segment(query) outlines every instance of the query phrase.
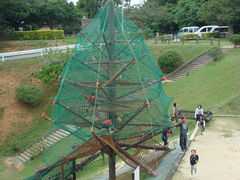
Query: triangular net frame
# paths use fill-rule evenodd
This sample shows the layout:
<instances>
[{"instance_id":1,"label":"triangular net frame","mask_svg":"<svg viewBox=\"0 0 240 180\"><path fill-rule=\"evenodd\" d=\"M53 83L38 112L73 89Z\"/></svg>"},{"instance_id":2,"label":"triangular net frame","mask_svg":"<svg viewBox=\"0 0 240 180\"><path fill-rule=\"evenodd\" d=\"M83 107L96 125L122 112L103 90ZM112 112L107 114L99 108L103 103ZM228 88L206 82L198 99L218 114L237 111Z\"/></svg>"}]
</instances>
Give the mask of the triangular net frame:
<instances>
[{"instance_id":1,"label":"triangular net frame","mask_svg":"<svg viewBox=\"0 0 240 180\"><path fill-rule=\"evenodd\" d=\"M78 36L77 43L71 58L68 62L62 74L61 86L55 99L54 114L53 118L57 126L69 131L74 135L81 138L85 136L91 137L90 130L94 130L96 134L108 135L116 137L127 137L136 134L148 134L172 126L168 119L168 110L171 99L164 92L161 80L163 76L155 62L152 55L144 41L144 37L141 31L123 15L121 10L111 2L106 2L95 17L83 30ZM110 134L104 123L106 120L110 120L109 129L117 130ZM72 124L77 130L72 131L65 127ZM89 98L93 100L89 104Z\"/></svg>"},{"instance_id":2,"label":"triangular net frame","mask_svg":"<svg viewBox=\"0 0 240 180\"><path fill-rule=\"evenodd\" d=\"M49 151L45 157L45 162L50 166L42 171L38 171L38 177L46 177L59 174L61 164L70 164L72 169L66 176L74 171L72 165L76 158L83 158L97 153L106 146L110 147L127 163L133 167L139 164L133 157L127 154L121 147L138 147L135 146L173 126L172 122L169 122L168 111L171 100L165 93L162 84L162 80L163 76L145 42L142 31L127 19L119 8L115 5L113 1L106 1L98 13L86 27L82 31L78 36L77 42L72 55L68 61L60 77L61 81L59 90L54 101L54 110L52 119L57 126L62 129L71 133L72 135L59 143Z\"/></svg>"}]
</instances>

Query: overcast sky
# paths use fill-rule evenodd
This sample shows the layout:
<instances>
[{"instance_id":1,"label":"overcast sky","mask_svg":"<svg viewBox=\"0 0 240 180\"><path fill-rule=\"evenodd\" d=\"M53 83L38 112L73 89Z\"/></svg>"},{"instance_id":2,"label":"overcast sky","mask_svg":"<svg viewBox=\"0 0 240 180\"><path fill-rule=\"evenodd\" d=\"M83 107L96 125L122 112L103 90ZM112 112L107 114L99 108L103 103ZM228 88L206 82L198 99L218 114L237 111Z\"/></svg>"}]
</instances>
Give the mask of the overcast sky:
<instances>
[{"instance_id":1,"label":"overcast sky","mask_svg":"<svg viewBox=\"0 0 240 180\"><path fill-rule=\"evenodd\" d=\"M143 3L144 0L131 0L131 5L139 4ZM67 0L70 1L74 2L74 3L78 1L79 0Z\"/></svg>"}]
</instances>

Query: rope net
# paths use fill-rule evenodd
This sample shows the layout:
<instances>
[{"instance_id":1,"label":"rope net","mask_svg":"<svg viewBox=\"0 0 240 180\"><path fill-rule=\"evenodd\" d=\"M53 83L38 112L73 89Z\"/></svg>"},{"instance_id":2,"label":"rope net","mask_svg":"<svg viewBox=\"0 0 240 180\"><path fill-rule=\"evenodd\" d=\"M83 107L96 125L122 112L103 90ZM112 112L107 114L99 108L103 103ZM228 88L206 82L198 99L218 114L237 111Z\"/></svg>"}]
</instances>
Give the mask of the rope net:
<instances>
[{"instance_id":1,"label":"rope net","mask_svg":"<svg viewBox=\"0 0 240 180\"><path fill-rule=\"evenodd\" d=\"M109 136L119 143L126 143L130 144L135 142L146 135L155 133L172 126L168 116L168 110L171 99L166 95L162 86L162 81L163 75L156 64L152 55L145 43L143 32L127 19L119 8L115 5L113 1L107 1L92 20L82 31L78 36L77 42L72 55L65 67L63 72L60 77L61 82L59 90L54 101L54 108L53 119L56 126L73 134L66 140L62 141L57 145L50 149L45 157L46 162L51 166L61 161L62 157L71 157L76 154L81 158L86 157L97 152L102 147L94 138L93 134L101 136ZM59 167L51 170L57 175L59 174ZM77 144L80 149L73 146Z\"/></svg>"},{"instance_id":2,"label":"rope net","mask_svg":"<svg viewBox=\"0 0 240 180\"><path fill-rule=\"evenodd\" d=\"M164 93L161 80L163 76L156 64L151 53L145 44L142 32L124 16L119 8L111 1L105 3L98 13L79 35L75 49L61 76L61 85L58 93L55 98L54 113L54 119L57 126L70 132L79 138L92 136L89 130L94 130L95 134L107 135L117 137L127 137L133 134L141 134L152 133L160 128L170 127L172 125L168 120L168 109L171 99ZM66 128L67 125L74 125L74 131Z\"/></svg>"}]
</instances>

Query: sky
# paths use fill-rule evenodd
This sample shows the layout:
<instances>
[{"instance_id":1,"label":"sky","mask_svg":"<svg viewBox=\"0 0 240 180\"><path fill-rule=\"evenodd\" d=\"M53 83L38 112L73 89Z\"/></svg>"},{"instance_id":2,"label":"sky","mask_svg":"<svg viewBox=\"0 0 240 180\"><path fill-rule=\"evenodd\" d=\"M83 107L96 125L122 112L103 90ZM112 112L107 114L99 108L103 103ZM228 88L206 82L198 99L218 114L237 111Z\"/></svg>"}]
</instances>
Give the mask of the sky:
<instances>
[{"instance_id":1,"label":"sky","mask_svg":"<svg viewBox=\"0 0 240 180\"><path fill-rule=\"evenodd\" d=\"M142 4L144 0L131 0L131 5ZM79 0L67 0L75 3Z\"/></svg>"}]
</instances>

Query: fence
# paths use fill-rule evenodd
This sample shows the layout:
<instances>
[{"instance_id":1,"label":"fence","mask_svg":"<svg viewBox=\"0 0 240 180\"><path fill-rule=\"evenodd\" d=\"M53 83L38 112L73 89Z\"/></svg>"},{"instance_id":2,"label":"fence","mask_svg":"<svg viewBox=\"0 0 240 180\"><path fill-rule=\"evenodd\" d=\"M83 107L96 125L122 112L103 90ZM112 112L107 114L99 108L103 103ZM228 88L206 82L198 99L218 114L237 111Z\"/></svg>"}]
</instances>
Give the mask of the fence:
<instances>
[{"instance_id":1,"label":"fence","mask_svg":"<svg viewBox=\"0 0 240 180\"><path fill-rule=\"evenodd\" d=\"M196 44L203 43L207 44L206 43L212 44L217 43L219 47L220 46L221 38L202 38L188 39L184 39L177 37L179 36L173 35L165 35L161 36L155 36L153 40L154 44L163 43L171 44L172 43L181 43L183 45L188 42L194 43Z\"/></svg>"},{"instance_id":2,"label":"fence","mask_svg":"<svg viewBox=\"0 0 240 180\"><path fill-rule=\"evenodd\" d=\"M43 56L43 54L48 52L48 51L52 50L54 51L65 50L69 48L73 48L76 46L74 45L64 45L66 46L61 46L53 47L43 48L30 50L18 51L14 52L0 53L1 61L3 62L7 60L11 60L10 59L6 59L6 57L21 56L26 55L30 55Z\"/></svg>"}]
</instances>

